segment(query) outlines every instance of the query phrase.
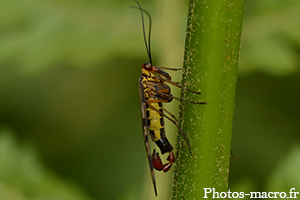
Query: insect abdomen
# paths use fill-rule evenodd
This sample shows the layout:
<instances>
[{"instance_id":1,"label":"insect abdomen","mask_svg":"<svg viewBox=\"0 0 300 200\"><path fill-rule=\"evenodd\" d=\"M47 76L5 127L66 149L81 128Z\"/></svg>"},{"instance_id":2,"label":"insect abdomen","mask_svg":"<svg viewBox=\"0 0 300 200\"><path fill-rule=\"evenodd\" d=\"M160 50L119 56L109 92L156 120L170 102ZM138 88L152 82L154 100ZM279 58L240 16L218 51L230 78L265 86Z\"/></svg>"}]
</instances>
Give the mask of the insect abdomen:
<instances>
[{"instance_id":1,"label":"insect abdomen","mask_svg":"<svg viewBox=\"0 0 300 200\"><path fill-rule=\"evenodd\" d=\"M162 103L158 102L160 103L149 103L150 106L147 106L146 110L147 120L147 125L151 139L155 142L160 149L162 154L173 150L172 146L166 137L164 125L164 119L162 115L163 114Z\"/></svg>"}]
</instances>

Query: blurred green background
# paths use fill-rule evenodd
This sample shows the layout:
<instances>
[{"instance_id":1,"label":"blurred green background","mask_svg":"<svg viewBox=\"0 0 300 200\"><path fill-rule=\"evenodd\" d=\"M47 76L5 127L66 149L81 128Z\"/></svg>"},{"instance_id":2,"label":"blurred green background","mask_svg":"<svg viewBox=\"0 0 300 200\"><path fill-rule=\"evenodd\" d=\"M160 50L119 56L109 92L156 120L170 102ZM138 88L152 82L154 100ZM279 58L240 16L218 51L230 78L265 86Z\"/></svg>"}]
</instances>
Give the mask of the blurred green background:
<instances>
[{"instance_id":1,"label":"blurred green background","mask_svg":"<svg viewBox=\"0 0 300 200\"><path fill-rule=\"evenodd\" d=\"M136 10L127 7L136 5L133 0L43 0L0 0L0 175L0 199L11 200L41 200L150 199L154 196L142 136L138 91L138 81L141 65L148 61L143 42L140 13ZM292 187L300 189L300 71L300 0L252 0L245 3L245 8L239 76L237 87L232 146L233 154L240 158L231 161L230 182L230 191L288 191ZM154 65L178 68L182 66L188 1L172 0L140 0L141 5L151 13L153 19L152 48ZM171 173L166 174L157 173L159 199L168 199ZM168 126L168 137L175 135L176 129L172 126ZM167 106L176 113L177 102ZM174 80L180 80L180 73L173 73Z\"/></svg>"}]
</instances>

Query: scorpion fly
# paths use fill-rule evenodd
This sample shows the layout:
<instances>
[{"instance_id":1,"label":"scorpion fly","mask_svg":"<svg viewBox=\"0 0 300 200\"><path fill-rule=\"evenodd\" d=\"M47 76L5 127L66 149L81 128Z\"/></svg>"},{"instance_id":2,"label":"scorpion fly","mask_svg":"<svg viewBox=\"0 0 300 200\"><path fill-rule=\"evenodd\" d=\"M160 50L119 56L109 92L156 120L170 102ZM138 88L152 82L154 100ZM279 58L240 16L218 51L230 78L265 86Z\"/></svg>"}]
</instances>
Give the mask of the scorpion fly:
<instances>
[{"instance_id":1,"label":"scorpion fly","mask_svg":"<svg viewBox=\"0 0 300 200\"><path fill-rule=\"evenodd\" d=\"M174 96L171 93L170 87L166 83L172 84L177 87L198 94L202 93L190 90L179 85L179 83L171 81L171 76L161 69L177 71L182 69L176 69L156 66L152 65L150 43L151 27L152 23L150 14L140 6L137 0L133 0L137 3L138 7L132 7L140 10L141 12L143 35L146 49L149 60L150 61L142 65L141 74L139 81L139 87L140 103L142 118L143 133L145 146L155 193L157 197L157 190L154 172L154 168L159 171L168 172L175 161L175 157L172 151L173 148L166 136L164 125L164 117L171 121L178 129L185 138L190 154L191 150L189 142L186 136L180 128L177 120L173 114L172 114L163 107L162 103L167 103L175 99L186 102L196 104L206 104L206 102L194 102L181 99ZM148 139L148 135L150 135L151 140L154 141L159 148L162 154L169 153L166 164L163 163L159 155L154 149L152 155ZM143 13L147 15L149 19L149 25L148 42L146 37Z\"/></svg>"}]
</instances>

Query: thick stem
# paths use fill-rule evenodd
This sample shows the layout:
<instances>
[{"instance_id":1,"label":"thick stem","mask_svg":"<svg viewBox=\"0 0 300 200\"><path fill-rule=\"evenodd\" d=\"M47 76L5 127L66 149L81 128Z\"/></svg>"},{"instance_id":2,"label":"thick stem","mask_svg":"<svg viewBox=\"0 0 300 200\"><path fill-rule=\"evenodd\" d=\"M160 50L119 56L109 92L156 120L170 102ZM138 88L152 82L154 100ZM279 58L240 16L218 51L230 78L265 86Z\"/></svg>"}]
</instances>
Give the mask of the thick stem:
<instances>
[{"instance_id":1,"label":"thick stem","mask_svg":"<svg viewBox=\"0 0 300 200\"><path fill-rule=\"evenodd\" d=\"M184 68L183 81L183 86L190 89L203 92L199 95L186 91L182 90L182 98L188 100L193 101L201 99L208 103L205 105L193 104L182 102L180 105L180 113L181 125L191 144L192 154L189 153L186 143L182 136L178 136L178 142L176 156L176 165L174 174L172 199L201 199L206 196L204 188L215 188L216 193L227 192L228 188L229 165L230 157L232 125L239 55L242 20L242 16L244 4L244 0L213 0L209 1L201 0L190 0L186 39ZM212 198L212 193L209 193L208 198Z\"/></svg>"}]
</instances>

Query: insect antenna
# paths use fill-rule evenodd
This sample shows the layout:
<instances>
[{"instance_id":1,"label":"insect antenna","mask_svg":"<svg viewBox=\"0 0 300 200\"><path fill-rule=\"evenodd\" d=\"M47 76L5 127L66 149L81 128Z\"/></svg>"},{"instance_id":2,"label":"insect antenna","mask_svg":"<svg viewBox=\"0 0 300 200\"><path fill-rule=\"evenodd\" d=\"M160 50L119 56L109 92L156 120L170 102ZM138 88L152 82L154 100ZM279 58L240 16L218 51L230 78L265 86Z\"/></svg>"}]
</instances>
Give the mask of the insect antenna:
<instances>
[{"instance_id":1,"label":"insect antenna","mask_svg":"<svg viewBox=\"0 0 300 200\"><path fill-rule=\"evenodd\" d=\"M150 45L150 40L151 32L152 22L150 14L145 10L141 8L141 7L137 0L133 0L137 3L138 7L135 7L131 6L131 8L136 8L140 10L141 11L142 23L143 33L145 45L147 52L149 60L149 63L152 64L151 50ZM148 44L147 41L145 28L144 17L143 12L148 15L149 21L149 25L148 40Z\"/></svg>"}]
</instances>

